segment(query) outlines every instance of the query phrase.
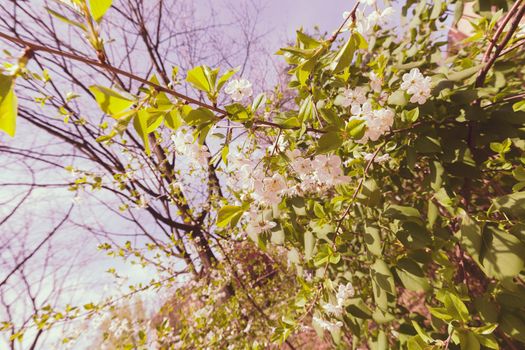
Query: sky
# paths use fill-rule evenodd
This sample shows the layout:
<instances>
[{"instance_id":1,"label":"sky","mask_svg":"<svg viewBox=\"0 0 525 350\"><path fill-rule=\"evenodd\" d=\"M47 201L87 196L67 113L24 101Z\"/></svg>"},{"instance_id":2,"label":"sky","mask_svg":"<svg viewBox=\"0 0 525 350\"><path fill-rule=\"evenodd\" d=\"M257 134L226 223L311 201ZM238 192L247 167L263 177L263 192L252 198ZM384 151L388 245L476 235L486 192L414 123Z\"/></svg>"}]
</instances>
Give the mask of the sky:
<instances>
[{"instance_id":1,"label":"sky","mask_svg":"<svg viewBox=\"0 0 525 350\"><path fill-rule=\"evenodd\" d=\"M322 30L331 31L335 30L343 20L342 15L343 11L349 11L354 5L355 1L341 0L268 0L267 9L262 14L263 22L267 24L268 28L274 28L272 35L277 39L276 45L282 41L278 41L284 33L290 37L294 36L295 30L302 26L306 29L319 25Z\"/></svg>"}]
</instances>

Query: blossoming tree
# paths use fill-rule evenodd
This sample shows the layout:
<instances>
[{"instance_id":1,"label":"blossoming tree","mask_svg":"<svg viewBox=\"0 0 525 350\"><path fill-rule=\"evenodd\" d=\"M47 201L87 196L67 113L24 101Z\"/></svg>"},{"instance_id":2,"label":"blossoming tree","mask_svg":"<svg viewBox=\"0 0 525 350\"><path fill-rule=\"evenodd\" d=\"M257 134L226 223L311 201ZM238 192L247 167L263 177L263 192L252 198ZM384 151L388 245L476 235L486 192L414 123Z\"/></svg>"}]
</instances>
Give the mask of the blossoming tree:
<instances>
[{"instance_id":1,"label":"blossoming tree","mask_svg":"<svg viewBox=\"0 0 525 350\"><path fill-rule=\"evenodd\" d=\"M0 32L1 38L26 47L17 64L6 66L0 80L0 128L14 136L17 107L14 84L21 79L47 84L29 61L36 55L52 54L93 66L114 75L113 86L91 85L90 92L112 125L97 141L126 149L135 135L141 138L144 155L157 160L155 171L164 185L159 198L139 191L132 176L114 176L103 185L129 190L129 201L146 210L165 197L177 211L170 220L172 239L147 244L147 250L129 244L119 250L108 243L100 247L112 254L133 258L156 267L164 278L133 289L133 295L148 287L159 290L173 286L172 260L183 260L192 272L191 280L177 290L157 315L163 320L116 320L103 337L122 348L269 348L272 343L293 348L305 348L305 336L312 329L333 348L481 349L522 348L525 341L524 286L525 238L524 234L525 134L523 26L525 1L516 1L497 11L485 11L493 2L478 1L479 17L471 19L472 33L453 53L446 38L446 26L460 19L464 1L405 2L397 14L392 7L381 8L375 1L361 1L343 15L342 23L332 35L314 37L298 30L296 44L279 50L289 67L290 82L269 92L258 92L233 69L221 74L219 69L201 65L187 71L183 83L176 68L171 78L160 72L144 78L111 66L98 29L112 1L68 0L78 19L59 17L84 31L99 60L49 48ZM93 317L112 305L109 301L68 310L61 318ZM139 89L127 89L117 79L122 76L141 83ZM189 84L195 93L181 94L180 84ZM52 315L40 327L53 325Z\"/></svg>"}]
</instances>

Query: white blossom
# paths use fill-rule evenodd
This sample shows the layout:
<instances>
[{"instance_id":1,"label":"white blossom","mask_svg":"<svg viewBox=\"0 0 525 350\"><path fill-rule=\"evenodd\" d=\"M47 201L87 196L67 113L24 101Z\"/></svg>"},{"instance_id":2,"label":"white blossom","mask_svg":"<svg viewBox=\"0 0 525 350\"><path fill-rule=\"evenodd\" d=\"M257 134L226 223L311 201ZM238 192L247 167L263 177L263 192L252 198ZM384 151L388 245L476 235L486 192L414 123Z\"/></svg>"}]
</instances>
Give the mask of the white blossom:
<instances>
[{"instance_id":1,"label":"white blossom","mask_svg":"<svg viewBox=\"0 0 525 350\"><path fill-rule=\"evenodd\" d=\"M372 71L370 74L370 83L371 89L375 92L381 92L382 90L383 79L374 72Z\"/></svg>"},{"instance_id":2,"label":"white blossom","mask_svg":"<svg viewBox=\"0 0 525 350\"><path fill-rule=\"evenodd\" d=\"M253 93L252 84L248 80L244 79L235 79L230 81L226 87L225 90L226 93L231 96L232 100L238 102L242 100L246 97L250 97Z\"/></svg>"},{"instance_id":3,"label":"white blossom","mask_svg":"<svg viewBox=\"0 0 525 350\"><path fill-rule=\"evenodd\" d=\"M208 162L208 158L212 156L205 145L200 145L194 141L193 137L188 133L184 133L183 131L179 131L179 132L171 137L173 142L175 146L175 150L178 154L186 156L193 167L198 166L205 167Z\"/></svg>"},{"instance_id":4,"label":"white blossom","mask_svg":"<svg viewBox=\"0 0 525 350\"><path fill-rule=\"evenodd\" d=\"M338 321L334 323L329 322L315 316L312 318L314 323L318 324L322 329L327 330L331 332L336 331L342 327L343 325L341 321Z\"/></svg>"},{"instance_id":5,"label":"white blossom","mask_svg":"<svg viewBox=\"0 0 525 350\"><path fill-rule=\"evenodd\" d=\"M293 151L291 150L287 150L285 153L286 156L292 161L297 158L301 156L302 154L300 150L298 149L294 149Z\"/></svg>"},{"instance_id":6,"label":"white blossom","mask_svg":"<svg viewBox=\"0 0 525 350\"><path fill-rule=\"evenodd\" d=\"M338 290L336 296L338 303L338 305L344 305L349 298L351 298L355 295L355 291L353 285L349 282L345 285L341 284L338 286Z\"/></svg>"},{"instance_id":7,"label":"white blossom","mask_svg":"<svg viewBox=\"0 0 525 350\"><path fill-rule=\"evenodd\" d=\"M343 305L339 304L339 303L336 305L329 303L324 303L322 306L322 307L327 314L331 314L337 317L341 317L343 313Z\"/></svg>"},{"instance_id":8,"label":"white blossom","mask_svg":"<svg viewBox=\"0 0 525 350\"><path fill-rule=\"evenodd\" d=\"M403 75L402 80L401 89L412 95L410 101L411 103L415 103L424 104L430 96L431 92L431 81L430 77L424 77L418 68L413 68L410 72Z\"/></svg>"},{"instance_id":9,"label":"white blossom","mask_svg":"<svg viewBox=\"0 0 525 350\"><path fill-rule=\"evenodd\" d=\"M357 87L354 89L345 89L342 94L341 106L345 107L354 106L358 106L363 104L367 101L366 92L364 88L362 87Z\"/></svg>"},{"instance_id":10,"label":"white blossom","mask_svg":"<svg viewBox=\"0 0 525 350\"><path fill-rule=\"evenodd\" d=\"M291 165L295 172L302 178L306 177L304 176L310 176L313 171L312 163L309 159L301 157L296 157L291 163Z\"/></svg>"},{"instance_id":11,"label":"white blossom","mask_svg":"<svg viewBox=\"0 0 525 350\"><path fill-rule=\"evenodd\" d=\"M391 126L393 125L395 113L391 109L383 108L384 109L375 110L371 113L366 114L364 118L365 119L367 128L363 137L359 142L363 143L369 140L373 141L377 141L380 137L390 130Z\"/></svg>"},{"instance_id":12,"label":"white blossom","mask_svg":"<svg viewBox=\"0 0 525 350\"><path fill-rule=\"evenodd\" d=\"M329 187L344 183L349 181L348 177L344 176L342 168L342 162L339 156L335 155L320 155L315 157L312 163L312 165L315 171L318 181L323 184L328 185Z\"/></svg>"},{"instance_id":13,"label":"white blossom","mask_svg":"<svg viewBox=\"0 0 525 350\"><path fill-rule=\"evenodd\" d=\"M368 101L361 105L356 105L352 106L351 111L351 118L366 118L372 116L373 112L372 106L370 102L369 103Z\"/></svg>"},{"instance_id":14,"label":"white blossom","mask_svg":"<svg viewBox=\"0 0 525 350\"><path fill-rule=\"evenodd\" d=\"M381 11L375 10L367 15L363 11L359 9L355 12L356 25L356 29L362 36L367 36L373 33L375 26L383 26L387 24L390 20L395 10L391 7L387 7ZM351 12L347 11L343 13L343 18L347 19ZM375 3L374 1L365 0L366 4L370 2ZM348 22L346 30L350 27L351 23Z\"/></svg>"},{"instance_id":15,"label":"white blossom","mask_svg":"<svg viewBox=\"0 0 525 350\"><path fill-rule=\"evenodd\" d=\"M343 184L349 181L351 179L343 174L342 162L340 157L336 155L318 155L312 159L296 155L295 157L291 162L291 167L300 180L300 184L289 189L287 192L292 195L299 194L306 192L316 192L325 190L333 187L339 184Z\"/></svg>"},{"instance_id":16,"label":"white blossom","mask_svg":"<svg viewBox=\"0 0 525 350\"><path fill-rule=\"evenodd\" d=\"M249 219L248 225L247 227L247 231L252 233L257 234L271 230L273 228L277 225L275 222L265 219L262 214L256 211L252 211L248 213Z\"/></svg>"},{"instance_id":17,"label":"white blossom","mask_svg":"<svg viewBox=\"0 0 525 350\"><path fill-rule=\"evenodd\" d=\"M373 158L373 153L366 153L363 155L363 159L367 162L369 162L373 160L374 163L382 164L386 162L391 159L390 155L389 154L385 154L381 156L375 156L377 157Z\"/></svg>"},{"instance_id":18,"label":"white blossom","mask_svg":"<svg viewBox=\"0 0 525 350\"><path fill-rule=\"evenodd\" d=\"M286 182L283 176L277 173L269 177L263 177L260 171L255 171L252 176L254 176L253 189L253 196L255 200L264 204L269 205L278 204L281 200L282 196L285 192L287 188Z\"/></svg>"}]
</instances>

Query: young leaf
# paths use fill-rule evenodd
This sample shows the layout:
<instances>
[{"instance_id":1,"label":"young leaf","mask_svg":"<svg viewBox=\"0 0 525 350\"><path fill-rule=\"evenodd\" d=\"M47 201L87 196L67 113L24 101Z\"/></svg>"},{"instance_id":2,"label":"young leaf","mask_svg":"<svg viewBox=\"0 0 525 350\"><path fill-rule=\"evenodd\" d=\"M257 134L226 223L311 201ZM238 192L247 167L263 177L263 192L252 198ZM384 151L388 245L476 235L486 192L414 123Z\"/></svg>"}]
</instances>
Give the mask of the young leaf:
<instances>
[{"instance_id":1,"label":"young leaf","mask_svg":"<svg viewBox=\"0 0 525 350\"><path fill-rule=\"evenodd\" d=\"M150 156L151 152L149 142L147 128L148 130L148 124L149 114L144 110L140 110L135 117L133 121L134 128L143 141L146 154Z\"/></svg>"},{"instance_id":2,"label":"young leaf","mask_svg":"<svg viewBox=\"0 0 525 350\"><path fill-rule=\"evenodd\" d=\"M112 4L112 0L89 0L90 9L94 20L98 22L100 22L100 21Z\"/></svg>"},{"instance_id":3,"label":"young leaf","mask_svg":"<svg viewBox=\"0 0 525 350\"><path fill-rule=\"evenodd\" d=\"M14 91L14 78L10 76L7 76L0 74L0 130L5 132L12 137L14 137L16 129L17 105L17 98Z\"/></svg>"},{"instance_id":4,"label":"young leaf","mask_svg":"<svg viewBox=\"0 0 525 350\"><path fill-rule=\"evenodd\" d=\"M197 89L208 93L212 91L213 86L211 85L207 74L204 66L198 66L188 71L186 81L193 85Z\"/></svg>"},{"instance_id":5,"label":"young leaf","mask_svg":"<svg viewBox=\"0 0 525 350\"><path fill-rule=\"evenodd\" d=\"M86 31L86 28L84 24L71 20L68 18L59 13L58 13L47 7L44 8L53 16L62 21L66 23L77 27L84 31Z\"/></svg>"},{"instance_id":6,"label":"young leaf","mask_svg":"<svg viewBox=\"0 0 525 350\"><path fill-rule=\"evenodd\" d=\"M221 89L224 85L235 73L239 71L239 68L235 68L228 71L224 74L221 76L217 82L217 86L216 90L218 91L222 90Z\"/></svg>"},{"instance_id":7,"label":"young leaf","mask_svg":"<svg viewBox=\"0 0 525 350\"><path fill-rule=\"evenodd\" d=\"M217 224L218 227L225 227L231 224L231 226L235 226L241 217L244 212L244 207L228 205L221 208L218 213Z\"/></svg>"},{"instance_id":8,"label":"young leaf","mask_svg":"<svg viewBox=\"0 0 525 350\"><path fill-rule=\"evenodd\" d=\"M353 59L356 50L359 43L356 36L352 35L339 51L334 60L335 64L333 71L335 73L339 72L350 65Z\"/></svg>"},{"instance_id":9,"label":"young leaf","mask_svg":"<svg viewBox=\"0 0 525 350\"><path fill-rule=\"evenodd\" d=\"M97 102L102 110L102 111L116 119L120 118L129 108L135 104L135 101L130 98L124 96L115 91L108 88L102 86L98 86L94 85L89 88L94 95Z\"/></svg>"}]
</instances>

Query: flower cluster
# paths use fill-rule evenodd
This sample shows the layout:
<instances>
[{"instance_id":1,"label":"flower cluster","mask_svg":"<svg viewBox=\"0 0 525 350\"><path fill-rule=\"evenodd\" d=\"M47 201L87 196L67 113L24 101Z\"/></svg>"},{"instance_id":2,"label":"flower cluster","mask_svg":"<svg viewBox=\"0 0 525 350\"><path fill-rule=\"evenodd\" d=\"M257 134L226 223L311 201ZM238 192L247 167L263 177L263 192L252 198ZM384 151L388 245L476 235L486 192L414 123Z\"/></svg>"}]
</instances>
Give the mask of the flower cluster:
<instances>
[{"instance_id":1,"label":"flower cluster","mask_svg":"<svg viewBox=\"0 0 525 350\"><path fill-rule=\"evenodd\" d=\"M205 145L200 145L196 142L194 140L190 133L187 133L182 130L172 136L172 140L174 144L177 154L186 156L188 158L189 164L195 167L199 166L204 167L207 165L209 157L211 156L208 149Z\"/></svg>"},{"instance_id":2,"label":"flower cluster","mask_svg":"<svg viewBox=\"0 0 525 350\"><path fill-rule=\"evenodd\" d=\"M327 321L324 320L318 317L314 316L312 319L314 323L318 324L322 329L327 330L331 332L333 332L339 329L344 325L341 321L337 321L334 323Z\"/></svg>"},{"instance_id":3,"label":"flower cluster","mask_svg":"<svg viewBox=\"0 0 525 350\"><path fill-rule=\"evenodd\" d=\"M354 89L345 89L342 94L342 97L340 102L341 106L346 107L350 107L359 106L363 104L367 101L366 90L362 87L357 87Z\"/></svg>"},{"instance_id":4,"label":"flower cluster","mask_svg":"<svg viewBox=\"0 0 525 350\"><path fill-rule=\"evenodd\" d=\"M324 303L322 307L326 314L335 316L335 317L339 318L343 315L343 311L349 298L351 298L355 295L355 291L352 284L350 282L345 285L341 284L338 288L336 295L336 304L328 303ZM343 326L341 321L337 321L334 323L327 321L317 317L314 317L313 320L322 328L329 331L333 331L338 329Z\"/></svg>"},{"instance_id":5,"label":"flower cluster","mask_svg":"<svg viewBox=\"0 0 525 350\"><path fill-rule=\"evenodd\" d=\"M364 136L359 142L364 143L369 140L376 141L384 134L390 130L393 124L395 115L394 111L388 108L382 108L374 110L370 101L367 101L361 105L355 103L351 108L351 119L361 119L365 121L367 127Z\"/></svg>"},{"instance_id":6,"label":"flower cluster","mask_svg":"<svg viewBox=\"0 0 525 350\"><path fill-rule=\"evenodd\" d=\"M299 193L324 191L333 187L339 184L343 184L348 182L350 178L344 175L342 167L342 162L340 157L336 155L320 155L316 156L312 159L303 156L300 150L288 151L286 154L290 161L290 165L301 182L291 190Z\"/></svg>"},{"instance_id":7,"label":"flower cluster","mask_svg":"<svg viewBox=\"0 0 525 350\"><path fill-rule=\"evenodd\" d=\"M424 77L418 68L413 68L409 73L405 73L402 78L403 81L401 85L401 89L412 95L410 101L411 103L415 103L424 104L430 96L431 92L431 81L430 77Z\"/></svg>"},{"instance_id":8,"label":"flower cluster","mask_svg":"<svg viewBox=\"0 0 525 350\"><path fill-rule=\"evenodd\" d=\"M372 153L364 153L363 155L363 159L367 162L373 161L373 162L378 164L382 164L390 160L391 158L389 154L387 153L383 155L374 157L374 154Z\"/></svg>"},{"instance_id":9,"label":"flower cluster","mask_svg":"<svg viewBox=\"0 0 525 350\"><path fill-rule=\"evenodd\" d=\"M242 100L246 97L250 97L253 93L252 84L248 80L244 79L234 79L228 83L225 89L226 94L230 95L233 101L238 102Z\"/></svg>"},{"instance_id":10,"label":"flower cluster","mask_svg":"<svg viewBox=\"0 0 525 350\"><path fill-rule=\"evenodd\" d=\"M259 170L254 173L253 198L258 202L269 205L278 204L281 200L282 196L286 193L288 187L286 181L283 176L278 173L276 173L271 176L264 176L263 172Z\"/></svg>"},{"instance_id":11,"label":"flower cluster","mask_svg":"<svg viewBox=\"0 0 525 350\"><path fill-rule=\"evenodd\" d=\"M276 223L265 218L263 213L254 209L253 211L248 212L247 217L248 215L248 224L246 228L246 232L256 235L270 230L276 226Z\"/></svg>"},{"instance_id":12,"label":"flower cluster","mask_svg":"<svg viewBox=\"0 0 525 350\"><path fill-rule=\"evenodd\" d=\"M363 87L356 87L355 89L344 89L335 102L343 107L350 107L351 119L361 119L365 120L367 128L364 137L360 142L363 143L369 140L374 141L378 140L380 136L389 131L393 124L395 114L391 109L383 108L376 110L372 109L372 102L367 95L367 90ZM371 90L379 94L382 90L383 79L373 71L369 74Z\"/></svg>"},{"instance_id":13,"label":"flower cluster","mask_svg":"<svg viewBox=\"0 0 525 350\"><path fill-rule=\"evenodd\" d=\"M388 23L394 12L394 9L391 7L387 7L381 11L375 10L367 15L362 10L358 10L355 12L356 24L356 29L362 36L367 36L373 33L376 26L382 26ZM348 10L343 13L343 18L347 19L351 14ZM348 23L349 28L353 23ZM376 1L367 1L368 3L372 2L373 3Z\"/></svg>"}]
</instances>

